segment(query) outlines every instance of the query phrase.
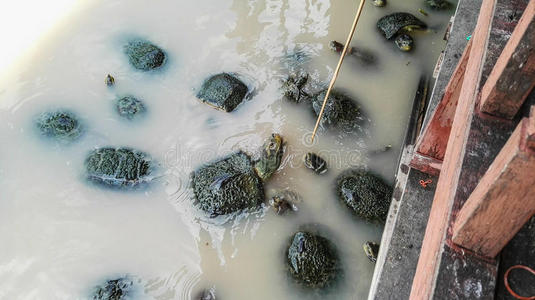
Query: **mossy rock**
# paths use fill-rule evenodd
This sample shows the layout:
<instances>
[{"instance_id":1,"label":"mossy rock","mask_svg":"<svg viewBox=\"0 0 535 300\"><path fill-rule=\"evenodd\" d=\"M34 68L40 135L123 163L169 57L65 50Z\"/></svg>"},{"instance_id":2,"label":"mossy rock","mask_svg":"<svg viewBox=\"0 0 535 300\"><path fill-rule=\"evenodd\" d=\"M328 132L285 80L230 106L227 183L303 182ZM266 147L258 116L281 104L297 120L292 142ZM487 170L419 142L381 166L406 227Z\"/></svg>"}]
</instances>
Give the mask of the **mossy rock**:
<instances>
[{"instance_id":1,"label":"mossy rock","mask_svg":"<svg viewBox=\"0 0 535 300\"><path fill-rule=\"evenodd\" d=\"M237 212L244 209L258 207L264 200L264 194L263 183L254 170L252 161L248 155L240 151L211 163L205 165L192 173L191 178L193 190L197 203L201 209L213 217Z\"/></svg>"},{"instance_id":2,"label":"mossy rock","mask_svg":"<svg viewBox=\"0 0 535 300\"><path fill-rule=\"evenodd\" d=\"M335 246L330 240L316 233L304 229L296 232L292 237L286 252L286 261L289 274L296 284L306 290L322 290L333 287L338 281L342 274L342 269L339 256Z\"/></svg>"},{"instance_id":3,"label":"mossy rock","mask_svg":"<svg viewBox=\"0 0 535 300\"><path fill-rule=\"evenodd\" d=\"M408 31L415 29L424 29L428 26L422 21L410 13L398 12L382 17L377 23L378 28L385 38L389 39L389 40L396 36L399 32L403 30Z\"/></svg>"},{"instance_id":4,"label":"mossy rock","mask_svg":"<svg viewBox=\"0 0 535 300\"><path fill-rule=\"evenodd\" d=\"M326 128L336 128L348 133L358 131L360 131L365 124L366 120L359 104L354 100L345 94L337 90L332 90L329 96L320 124ZM319 115L326 93L326 88L315 95L311 99L313 112L317 116Z\"/></svg>"},{"instance_id":5,"label":"mossy rock","mask_svg":"<svg viewBox=\"0 0 535 300\"><path fill-rule=\"evenodd\" d=\"M108 280L101 285L96 287L91 299L96 300L122 300L131 299L133 292L133 286L134 284L132 280L126 277L122 277L116 279Z\"/></svg>"},{"instance_id":6,"label":"mossy rock","mask_svg":"<svg viewBox=\"0 0 535 300\"><path fill-rule=\"evenodd\" d=\"M94 150L90 152L85 161L86 173L88 180L105 186L114 187L135 187L148 182L152 179L152 174L154 167L150 156L143 152L128 148L120 148L107 147Z\"/></svg>"},{"instance_id":7,"label":"mossy rock","mask_svg":"<svg viewBox=\"0 0 535 300\"><path fill-rule=\"evenodd\" d=\"M368 221L373 222L378 222L385 223L390 205L393 190L392 187L375 174L362 170L349 170L340 175L336 180L336 194L339 200L345 206L355 215Z\"/></svg>"},{"instance_id":8,"label":"mossy rock","mask_svg":"<svg viewBox=\"0 0 535 300\"><path fill-rule=\"evenodd\" d=\"M217 109L227 112L233 111L244 99L248 91L247 86L240 80L231 74L225 73L221 73L212 76L205 80L200 89L197 96L201 101Z\"/></svg>"},{"instance_id":9,"label":"mossy rock","mask_svg":"<svg viewBox=\"0 0 535 300\"><path fill-rule=\"evenodd\" d=\"M166 55L164 51L158 47L151 43L145 40L140 39L136 39L128 42L124 47L124 52L127 56L131 65L135 68L142 71L148 71L153 70L159 68L163 66L166 60Z\"/></svg>"},{"instance_id":10,"label":"mossy rock","mask_svg":"<svg viewBox=\"0 0 535 300\"><path fill-rule=\"evenodd\" d=\"M126 119L131 120L136 119L142 117L146 113L146 109L144 103L140 100L132 96L125 96L117 99L116 106L118 114L122 117Z\"/></svg>"},{"instance_id":11,"label":"mossy rock","mask_svg":"<svg viewBox=\"0 0 535 300\"><path fill-rule=\"evenodd\" d=\"M69 143L78 139L83 134L83 129L76 115L68 111L60 110L61 111L50 112L46 112L40 115L37 120L36 125L41 133L43 135L65 143Z\"/></svg>"}]
</instances>

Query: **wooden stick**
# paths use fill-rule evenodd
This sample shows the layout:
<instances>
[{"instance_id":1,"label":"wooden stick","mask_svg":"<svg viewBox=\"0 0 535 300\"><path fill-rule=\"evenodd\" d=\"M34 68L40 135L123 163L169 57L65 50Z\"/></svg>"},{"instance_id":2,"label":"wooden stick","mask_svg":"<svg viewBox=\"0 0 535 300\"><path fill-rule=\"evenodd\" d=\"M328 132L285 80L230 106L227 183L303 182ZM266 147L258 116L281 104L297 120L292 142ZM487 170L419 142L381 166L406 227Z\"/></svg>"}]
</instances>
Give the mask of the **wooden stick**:
<instances>
[{"instance_id":1,"label":"wooden stick","mask_svg":"<svg viewBox=\"0 0 535 300\"><path fill-rule=\"evenodd\" d=\"M348 36L342 52L337 66L331 80L324 99L323 104L313 131L312 137L311 138L311 142L313 142L318 128L329 96L336 80L338 76L342 63L350 46L349 46L353 37L359 19L365 2L365 0L361 0L360 4L357 11L352 27Z\"/></svg>"}]
</instances>

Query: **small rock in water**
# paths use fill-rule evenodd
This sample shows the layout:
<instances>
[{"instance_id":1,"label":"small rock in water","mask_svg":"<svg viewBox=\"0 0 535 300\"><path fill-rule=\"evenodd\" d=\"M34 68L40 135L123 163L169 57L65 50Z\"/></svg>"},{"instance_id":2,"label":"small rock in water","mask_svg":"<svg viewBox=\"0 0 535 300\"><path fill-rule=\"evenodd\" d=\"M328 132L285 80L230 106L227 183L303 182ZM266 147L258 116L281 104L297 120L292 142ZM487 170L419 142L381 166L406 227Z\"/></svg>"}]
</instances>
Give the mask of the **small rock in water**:
<instances>
[{"instance_id":1,"label":"small rock in water","mask_svg":"<svg viewBox=\"0 0 535 300\"><path fill-rule=\"evenodd\" d=\"M36 124L42 135L49 137L61 142L68 143L72 142L79 138L83 132L82 127L78 119L73 113L63 110L59 111L53 112L45 112L38 117Z\"/></svg>"},{"instance_id":2,"label":"small rock in water","mask_svg":"<svg viewBox=\"0 0 535 300\"><path fill-rule=\"evenodd\" d=\"M148 155L140 151L128 148L117 148L108 147L96 149L90 152L85 161L86 174L89 181L111 187L134 187L148 182L152 179L150 176L153 170L152 160Z\"/></svg>"},{"instance_id":3,"label":"small rock in water","mask_svg":"<svg viewBox=\"0 0 535 300\"><path fill-rule=\"evenodd\" d=\"M115 82L115 81L114 77L109 74L106 77L105 82L108 87L110 87L114 86Z\"/></svg>"},{"instance_id":4,"label":"small rock in water","mask_svg":"<svg viewBox=\"0 0 535 300\"><path fill-rule=\"evenodd\" d=\"M124 96L126 97L119 98L116 103L117 111L120 116L129 120L133 120L134 118L138 118L142 116L146 111L146 109L142 101L132 96Z\"/></svg>"},{"instance_id":5,"label":"small rock in water","mask_svg":"<svg viewBox=\"0 0 535 300\"><path fill-rule=\"evenodd\" d=\"M402 51L407 52L411 50L413 46L414 42L411 36L407 34L401 34L396 37L395 42L396 46Z\"/></svg>"},{"instance_id":6,"label":"small rock in water","mask_svg":"<svg viewBox=\"0 0 535 300\"><path fill-rule=\"evenodd\" d=\"M133 285L133 281L125 277L115 279L106 281L103 285L96 287L92 297L93 300L124 300L129 299L132 293Z\"/></svg>"},{"instance_id":7,"label":"small rock in water","mask_svg":"<svg viewBox=\"0 0 535 300\"><path fill-rule=\"evenodd\" d=\"M166 55L163 50L149 42L141 39L136 39L127 43L124 48L124 51L128 58L131 65L138 70L147 71L153 70L159 68L164 65L166 59Z\"/></svg>"},{"instance_id":8,"label":"small rock in water","mask_svg":"<svg viewBox=\"0 0 535 300\"><path fill-rule=\"evenodd\" d=\"M308 289L317 290L327 288L333 286L342 272L340 260L336 248L332 242L326 238L317 234L302 230L295 233L292 238L286 253L288 270L290 275L298 285Z\"/></svg>"},{"instance_id":9,"label":"small rock in water","mask_svg":"<svg viewBox=\"0 0 535 300\"><path fill-rule=\"evenodd\" d=\"M212 76L204 81L199 92L198 92L197 97L203 102L217 109L227 112L233 111L244 99L248 91L247 86L240 80L231 74L225 73L221 73Z\"/></svg>"},{"instance_id":10,"label":"small rock in water","mask_svg":"<svg viewBox=\"0 0 535 300\"><path fill-rule=\"evenodd\" d=\"M304 166L314 171L315 173L320 174L324 174L327 170L327 164L325 160L319 156L313 153L307 153L304 157Z\"/></svg>"}]
</instances>

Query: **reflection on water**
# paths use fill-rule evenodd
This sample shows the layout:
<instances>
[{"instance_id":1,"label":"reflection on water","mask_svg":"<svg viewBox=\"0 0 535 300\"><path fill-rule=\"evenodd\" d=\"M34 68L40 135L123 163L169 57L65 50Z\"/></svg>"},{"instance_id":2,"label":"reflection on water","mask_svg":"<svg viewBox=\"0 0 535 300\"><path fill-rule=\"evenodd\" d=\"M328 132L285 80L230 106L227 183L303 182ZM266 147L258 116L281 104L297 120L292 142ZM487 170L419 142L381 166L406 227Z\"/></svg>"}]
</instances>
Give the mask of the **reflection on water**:
<instances>
[{"instance_id":1,"label":"reflection on water","mask_svg":"<svg viewBox=\"0 0 535 300\"><path fill-rule=\"evenodd\" d=\"M116 276L131 275L141 287L140 298L167 299L189 299L202 290L213 288L221 299L300 299L304 297L287 280L283 254L293 234L301 224L318 223L328 228L340 252L345 270L343 285L333 294L326 296L335 299L365 299L374 267L362 251L362 244L367 241L379 241L382 227L353 219L335 199L332 185L336 176L350 167L367 167L392 184L396 161L417 83L422 72L430 73L444 44L442 37L449 18L448 13L431 12L428 18L417 13L422 1L391 1L386 8L377 8L367 3L353 45L371 52L377 57L377 64L366 67L348 57L336 85L360 103L371 121L366 135L348 136L322 130L313 145L308 141L315 120L309 107L283 101L280 90L281 82L290 72L300 71L310 73L311 90L318 91L328 82L339 56L328 48L330 40L344 41L357 4L352 1L307 0L263 1L160 1L150 5L140 0L114 0L85 8L67 20L68 24L40 43L39 52L21 61L11 72L0 93L0 237L0 299L85 299L94 287ZM302 199L295 214L277 215L267 202L258 209L237 216L212 219L204 216L192 204L188 175L200 165L240 149L257 158L264 139L274 132L280 133L288 143L280 170L265 185L267 199L285 189L298 193ZM86 184L83 173L83 160L92 149L105 146L134 148L152 155L161 172L148 189L124 192ZM220 112L198 101L195 96L204 78L222 72L235 73L248 85L251 95L231 113ZM395 11L410 11L428 23L430 31L415 34L416 47L412 53L401 53L377 32L374 22L382 16ZM75 112L84 126L85 133L76 142L66 145L50 143L35 131L34 116L59 108ZM169 55L164 68L154 72L140 72L131 67L121 50L123 41L132 36L146 38L163 49ZM119 95L134 95L145 102L147 113L143 119L125 123L113 108ZM327 161L328 171L320 176L303 167L303 156L308 152L318 153ZM116 79L112 89L103 82L108 73ZM388 145L392 145L391 151L376 153Z\"/></svg>"}]
</instances>

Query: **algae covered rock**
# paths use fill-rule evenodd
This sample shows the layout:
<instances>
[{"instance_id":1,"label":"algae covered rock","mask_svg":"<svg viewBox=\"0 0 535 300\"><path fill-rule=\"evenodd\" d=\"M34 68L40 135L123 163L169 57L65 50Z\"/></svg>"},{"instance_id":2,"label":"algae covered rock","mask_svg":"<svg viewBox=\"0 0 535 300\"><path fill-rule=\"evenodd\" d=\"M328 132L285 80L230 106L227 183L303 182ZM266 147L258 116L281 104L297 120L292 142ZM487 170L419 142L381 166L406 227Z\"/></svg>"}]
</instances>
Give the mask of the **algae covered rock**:
<instances>
[{"instance_id":1,"label":"algae covered rock","mask_svg":"<svg viewBox=\"0 0 535 300\"><path fill-rule=\"evenodd\" d=\"M36 124L42 135L52 138L62 142L71 142L79 138L83 132L82 127L76 115L68 111L60 110L61 111L49 112L45 112L38 117Z\"/></svg>"},{"instance_id":2,"label":"algae covered rock","mask_svg":"<svg viewBox=\"0 0 535 300\"><path fill-rule=\"evenodd\" d=\"M251 159L248 155L240 151L213 163L204 166L192 173L192 181L194 194L200 208L212 216L224 215L260 205L264 200L264 192L262 180L255 173Z\"/></svg>"},{"instance_id":3,"label":"algae covered rock","mask_svg":"<svg viewBox=\"0 0 535 300\"><path fill-rule=\"evenodd\" d=\"M240 80L231 74L225 73L221 73L212 76L205 80L201 87L200 91L198 92L197 97L203 102L217 109L227 112L233 111L244 99L248 91L247 86Z\"/></svg>"},{"instance_id":4,"label":"algae covered rock","mask_svg":"<svg viewBox=\"0 0 535 300\"><path fill-rule=\"evenodd\" d=\"M134 284L132 280L126 277L122 277L116 279L108 280L101 285L96 287L91 299L96 300L122 300L131 299L133 292L133 286Z\"/></svg>"},{"instance_id":5,"label":"algae covered rock","mask_svg":"<svg viewBox=\"0 0 535 300\"><path fill-rule=\"evenodd\" d=\"M337 90L332 90L329 96L320 124L327 128L336 128L348 133L360 130L363 125L365 125L366 120L362 112L359 104L358 104L351 98ZM312 108L316 116L318 116L321 110L325 96L327 90L323 90L311 98Z\"/></svg>"},{"instance_id":6,"label":"algae covered rock","mask_svg":"<svg viewBox=\"0 0 535 300\"><path fill-rule=\"evenodd\" d=\"M117 99L116 106L118 114L122 117L129 120L133 120L135 118L139 118L145 114L146 110L145 106L142 101L132 96L125 96Z\"/></svg>"},{"instance_id":7,"label":"algae covered rock","mask_svg":"<svg viewBox=\"0 0 535 300\"><path fill-rule=\"evenodd\" d=\"M414 29L423 29L428 28L426 24L410 13L398 12L383 17L377 22L377 26L380 31L386 39L391 39L397 35L402 30L406 31L410 31Z\"/></svg>"},{"instance_id":8,"label":"algae covered rock","mask_svg":"<svg viewBox=\"0 0 535 300\"><path fill-rule=\"evenodd\" d=\"M390 205L392 193L392 187L386 183L379 177L371 173L364 170L351 170L341 174L336 180L336 193L338 198L353 214L370 222L376 221L385 222Z\"/></svg>"},{"instance_id":9,"label":"algae covered rock","mask_svg":"<svg viewBox=\"0 0 535 300\"><path fill-rule=\"evenodd\" d=\"M128 148L120 148L106 147L96 149L90 152L85 161L85 167L88 180L100 184L111 187L134 187L148 182L152 179L153 163L149 155L140 151Z\"/></svg>"},{"instance_id":10,"label":"algae covered rock","mask_svg":"<svg viewBox=\"0 0 535 300\"><path fill-rule=\"evenodd\" d=\"M136 39L128 42L124 47L124 52L127 56L131 65L138 70L147 71L153 70L159 68L164 65L166 59L166 55L163 50L151 43L145 40L140 39Z\"/></svg>"},{"instance_id":11,"label":"algae covered rock","mask_svg":"<svg viewBox=\"0 0 535 300\"><path fill-rule=\"evenodd\" d=\"M294 234L286 253L287 260L286 261L290 277L300 286L307 289L317 290L327 288L333 286L341 275L342 271L340 260L335 246L330 240L315 233L305 230L300 230Z\"/></svg>"}]
</instances>

